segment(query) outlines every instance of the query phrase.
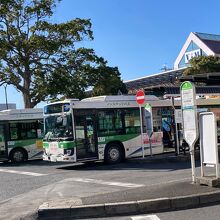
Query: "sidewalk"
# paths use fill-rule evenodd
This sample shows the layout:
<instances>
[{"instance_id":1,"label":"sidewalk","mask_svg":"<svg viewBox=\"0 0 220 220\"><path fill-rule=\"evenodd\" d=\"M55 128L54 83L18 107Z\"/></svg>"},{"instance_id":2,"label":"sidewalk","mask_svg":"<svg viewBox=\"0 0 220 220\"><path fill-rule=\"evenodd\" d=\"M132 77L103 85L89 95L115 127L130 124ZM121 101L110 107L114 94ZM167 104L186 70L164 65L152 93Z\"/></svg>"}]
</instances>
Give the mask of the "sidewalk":
<instances>
[{"instance_id":1,"label":"sidewalk","mask_svg":"<svg viewBox=\"0 0 220 220\"><path fill-rule=\"evenodd\" d=\"M54 200L43 204L39 207L38 214L38 220L61 219L65 220L72 219L82 219L96 217L114 216L147 213L172 210L183 209L207 205L211 203L215 203L220 202L220 188L213 188L206 186L201 186L196 184L192 184L189 179L181 182L179 180L166 183L158 183L154 185L147 186L126 190L96 195L74 199ZM172 154L168 155L160 155L152 157L147 157L143 159L133 159L129 161L132 163L153 163L157 161L162 161L164 160L177 162L179 160L188 160L189 156L181 156L177 157Z\"/></svg>"}]
</instances>

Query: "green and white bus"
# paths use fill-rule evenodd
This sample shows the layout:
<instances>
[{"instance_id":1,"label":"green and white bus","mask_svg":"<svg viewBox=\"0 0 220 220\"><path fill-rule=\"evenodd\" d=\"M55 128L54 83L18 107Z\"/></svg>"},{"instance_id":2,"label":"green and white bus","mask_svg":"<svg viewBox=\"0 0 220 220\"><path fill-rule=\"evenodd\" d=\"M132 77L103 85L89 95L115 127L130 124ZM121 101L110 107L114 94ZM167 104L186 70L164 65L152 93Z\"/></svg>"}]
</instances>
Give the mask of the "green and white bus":
<instances>
[{"instance_id":1,"label":"green and white bus","mask_svg":"<svg viewBox=\"0 0 220 220\"><path fill-rule=\"evenodd\" d=\"M89 98L82 100L66 100L49 104L45 106L44 111L45 134L43 142L44 151L43 160L56 161L82 162L100 160L104 160L110 163L114 163L119 162L125 158L139 157L142 156L141 130L139 108L135 100L135 96L104 96ZM180 99L175 99L173 103L170 98L161 100L154 96L145 96L148 103L152 106L153 124L153 134L151 138L152 150L152 154L158 154L174 148L171 144L166 145L166 140L165 135L168 131L173 144L175 127L172 121L174 117L174 109L181 109L181 104ZM220 129L220 98L211 99L197 98L197 106L200 111L211 111L215 113L217 117L217 125L219 131ZM144 155L150 155L150 147L149 140L145 132L146 128L145 112L143 107L142 115L143 123L143 133ZM181 123L177 121L179 130L181 132ZM171 124L169 130L167 127L168 122Z\"/></svg>"},{"instance_id":2,"label":"green and white bus","mask_svg":"<svg viewBox=\"0 0 220 220\"><path fill-rule=\"evenodd\" d=\"M89 98L81 100L66 100L61 102L57 102L49 104L44 107L44 112L45 134L43 142L44 152L43 159L50 161L87 162L86 161L104 160L109 163L116 163L126 158L142 156L140 116L139 108L135 100L135 96L122 96L104 96ZM154 131L151 140L152 154L163 153L162 130L162 121L160 112L161 106L166 106L170 105L170 100L160 100L154 96L146 96L146 98L153 108L154 120ZM150 155L150 147L148 137L144 141L144 155ZM144 111L143 112L143 132L145 135L146 123Z\"/></svg>"},{"instance_id":3,"label":"green and white bus","mask_svg":"<svg viewBox=\"0 0 220 220\"><path fill-rule=\"evenodd\" d=\"M43 109L12 109L8 110L0 111L0 161L3 161L22 162L29 159L35 159L42 158L43 152L42 140L43 136Z\"/></svg>"}]
</instances>

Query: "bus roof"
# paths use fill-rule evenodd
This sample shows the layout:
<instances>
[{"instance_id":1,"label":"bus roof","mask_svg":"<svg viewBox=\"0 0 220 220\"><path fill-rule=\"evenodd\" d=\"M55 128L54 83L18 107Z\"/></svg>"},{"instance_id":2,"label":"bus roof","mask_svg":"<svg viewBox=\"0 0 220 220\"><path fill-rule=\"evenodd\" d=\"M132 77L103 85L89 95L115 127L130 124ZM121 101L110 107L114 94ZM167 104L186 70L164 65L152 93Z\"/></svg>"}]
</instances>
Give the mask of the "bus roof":
<instances>
[{"instance_id":1,"label":"bus roof","mask_svg":"<svg viewBox=\"0 0 220 220\"><path fill-rule=\"evenodd\" d=\"M18 120L35 119L42 119L43 117L43 109L39 108L35 108L37 109L12 109L0 111L0 121L7 120Z\"/></svg>"},{"instance_id":2,"label":"bus roof","mask_svg":"<svg viewBox=\"0 0 220 220\"><path fill-rule=\"evenodd\" d=\"M114 96L100 96L88 98L86 98L78 102L72 102L72 108L76 109L81 108L86 109L112 108L127 108L138 107L138 105L136 101L136 96L132 95L116 95ZM145 98L145 103L149 103L153 106L159 106L157 107L164 106L170 106L172 101L168 100L161 100L157 97L152 95L146 95Z\"/></svg>"},{"instance_id":3,"label":"bus roof","mask_svg":"<svg viewBox=\"0 0 220 220\"><path fill-rule=\"evenodd\" d=\"M81 100L74 98L70 98L72 99L67 99L53 102L47 104L47 105L51 105L65 103L70 103L75 101L79 101Z\"/></svg>"},{"instance_id":4,"label":"bus roof","mask_svg":"<svg viewBox=\"0 0 220 220\"><path fill-rule=\"evenodd\" d=\"M138 107L138 105L136 101L136 96L132 95L117 95L113 96L99 96L82 99L80 102L78 99L72 99L51 103L47 105L51 105L61 103L66 103L70 102L71 108L78 109L89 109L110 108L123 108ZM168 98L169 99L160 99L157 97L153 95L146 95L145 98L145 103L149 103L153 107L170 107L174 104L175 107L181 107L181 99L179 98L174 98L174 102L172 105L172 99ZM209 98L210 99L204 99L198 98L197 97L196 102L198 106L219 106L220 104L220 99L218 98L213 99Z\"/></svg>"},{"instance_id":5,"label":"bus roof","mask_svg":"<svg viewBox=\"0 0 220 220\"><path fill-rule=\"evenodd\" d=\"M105 102L112 101L136 101L136 96L132 95L117 95L113 96L98 96L94 97L86 98L80 101L85 101L87 102L92 101L90 102L100 101L102 102L107 101ZM153 95L145 95L145 100L151 101L155 100L159 100L159 98Z\"/></svg>"}]
</instances>

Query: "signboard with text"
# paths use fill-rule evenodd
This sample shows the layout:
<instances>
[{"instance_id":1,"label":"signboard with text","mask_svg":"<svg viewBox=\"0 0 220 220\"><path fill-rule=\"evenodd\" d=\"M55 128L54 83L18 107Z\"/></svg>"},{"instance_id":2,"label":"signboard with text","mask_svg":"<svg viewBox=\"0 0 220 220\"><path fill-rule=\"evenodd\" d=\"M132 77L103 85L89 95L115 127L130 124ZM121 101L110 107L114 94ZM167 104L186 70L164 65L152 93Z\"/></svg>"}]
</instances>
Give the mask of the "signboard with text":
<instances>
[{"instance_id":1,"label":"signboard with text","mask_svg":"<svg viewBox=\"0 0 220 220\"><path fill-rule=\"evenodd\" d=\"M181 123L182 125L182 110L180 109L175 109L175 123Z\"/></svg>"},{"instance_id":2,"label":"signboard with text","mask_svg":"<svg viewBox=\"0 0 220 220\"><path fill-rule=\"evenodd\" d=\"M192 58L197 57L202 55L202 50L200 49L195 49L197 50L193 50L185 53L184 58L185 56L185 62L186 64L189 63L189 62Z\"/></svg>"},{"instance_id":3,"label":"signboard with text","mask_svg":"<svg viewBox=\"0 0 220 220\"><path fill-rule=\"evenodd\" d=\"M187 81L182 83L180 88L181 92L181 103L182 107L183 127L183 132L185 141L188 143L191 149L193 148L195 143L198 138L198 128L197 117L196 98L195 88L194 85L190 82Z\"/></svg>"},{"instance_id":4,"label":"signboard with text","mask_svg":"<svg viewBox=\"0 0 220 220\"><path fill-rule=\"evenodd\" d=\"M149 138L150 138L153 132L153 125L152 112L152 108L150 104L148 103L146 103L144 107L145 111L145 115L146 129L146 133L148 134Z\"/></svg>"}]
</instances>

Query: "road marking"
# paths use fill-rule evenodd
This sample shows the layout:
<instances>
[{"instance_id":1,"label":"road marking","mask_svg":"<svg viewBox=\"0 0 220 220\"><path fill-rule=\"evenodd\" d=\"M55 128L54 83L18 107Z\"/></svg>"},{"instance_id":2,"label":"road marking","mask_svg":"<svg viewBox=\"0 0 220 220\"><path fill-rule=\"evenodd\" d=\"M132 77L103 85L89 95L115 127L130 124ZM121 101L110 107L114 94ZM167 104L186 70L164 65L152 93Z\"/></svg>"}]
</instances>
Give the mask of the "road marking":
<instances>
[{"instance_id":1,"label":"road marking","mask_svg":"<svg viewBox=\"0 0 220 220\"><path fill-rule=\"evenodd\" d=\"M5 169L0 169L0 172L11 173L15 174L19 174L33 176L43 176L48 174L34 173L36 172L28 172L20 171Z\"/></svg>"},{"instance_id":2,"label":"road marking","mask_svg":"<svg viewBox=\"0 0 220 220\"><path fill-rule=\"evenodd\" d=\"M130 218L133 220L160 220L160 217L159 219L157 215L148 215L146 216L135 216Z\"/></svg>"},{"instance_id":3,"label":"road marking","mask_svg":"<svg viewBox=\"0 0 220 220\"><path fill-rule=\"evenodd\" d=\"M118 186L132 188L136 188L146 186L142 184L123 183L121 182L112 182L100 180L85 178L74 178L71 180L79 182L92 183L101 184L103 185Z\"/></svg>"}]
</instances>

